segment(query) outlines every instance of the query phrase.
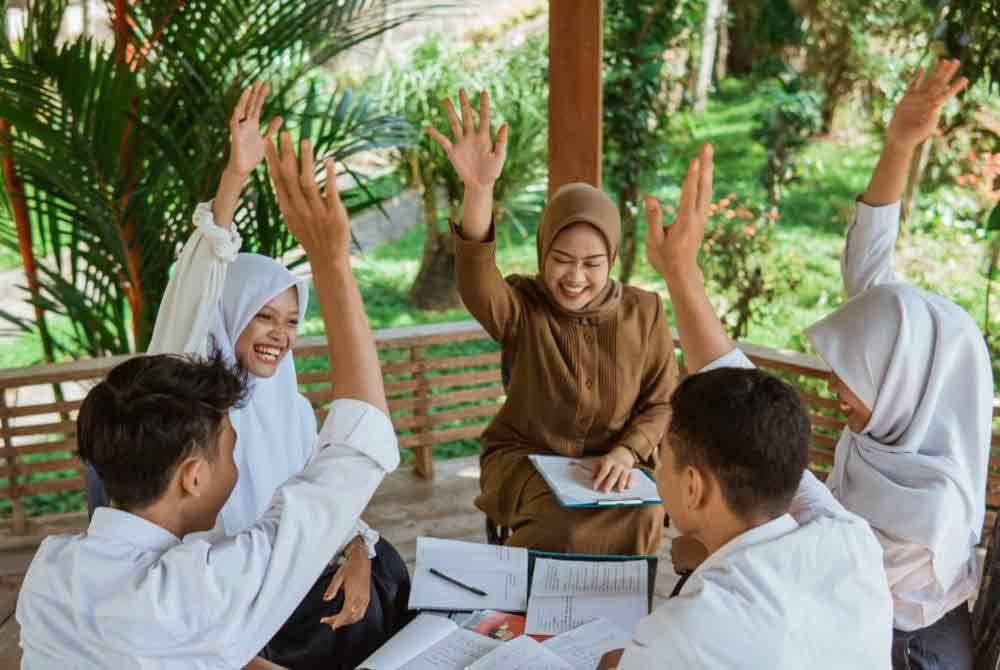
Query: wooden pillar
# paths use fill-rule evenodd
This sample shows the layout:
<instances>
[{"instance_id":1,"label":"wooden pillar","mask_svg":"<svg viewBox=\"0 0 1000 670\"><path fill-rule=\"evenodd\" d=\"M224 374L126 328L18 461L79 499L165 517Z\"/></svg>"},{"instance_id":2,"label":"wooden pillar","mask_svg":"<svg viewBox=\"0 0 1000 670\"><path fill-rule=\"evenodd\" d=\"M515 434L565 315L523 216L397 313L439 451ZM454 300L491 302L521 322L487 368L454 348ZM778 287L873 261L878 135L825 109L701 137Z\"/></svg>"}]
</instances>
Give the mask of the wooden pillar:
<instances>
[{"instance_id":1,"label":"wooden pillar","mask_svg":"<svg viewBox=\"0 0 1000 670\"><path fill-rule=\"evenodd\" d=\"M423 366L418 363L424 360L425 352L424 347L416 346L410 348L410 358L413 365L412 378L418 381L418 386L414 389L413 394L415 401L413 412L414 417L427 418L430 399L430 381ZM433 455L433 444L429 443L424 445L413 447L415 472L423 478L432 480L434 476ZM414 433L431 433L429 425L422 425L418 423L414 429Z\"/></svg>"},{"instance_id":2,"label":"wooden pillar","mask_svg":"<svg viewBox=\"0 0 1000 670\"><path fill-rule=\"evenodd\" d=\"M603 0L549 0L549 78L548 129L549 195L566 183L585 182L600 187L602 152L602 39Z\"/></svg>"}]
</instances>

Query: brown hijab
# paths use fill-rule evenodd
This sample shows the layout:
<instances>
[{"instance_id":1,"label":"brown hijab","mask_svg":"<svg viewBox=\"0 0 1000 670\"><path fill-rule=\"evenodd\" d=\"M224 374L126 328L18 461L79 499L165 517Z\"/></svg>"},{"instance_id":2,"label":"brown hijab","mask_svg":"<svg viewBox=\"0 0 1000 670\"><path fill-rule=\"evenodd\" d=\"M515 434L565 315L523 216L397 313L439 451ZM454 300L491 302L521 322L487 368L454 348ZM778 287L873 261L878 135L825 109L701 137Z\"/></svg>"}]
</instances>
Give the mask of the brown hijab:
<instances>
[{"instance_id":1,"label":"brown hijab","mask_svg":"<svg viewBox=\"0 0 1000 670\"><path fill-rule=\"evenodd\" d=\"M615 263L620 242L621 226L620 214L615 204L603 191L588 184L578 182L561 186L547 203L536 236L539 272L536 278L536 284L545 294L551 306L559 312L576 318L599 317L615 312L621 297L621 285L610 278L601 293L583 309L571 311L561 307L548 290L543 278L545 261L555 239L562 230L576 223L586 223L594 227L604 238L609 258L609 267Z\"/></svg>"}]
</instances>

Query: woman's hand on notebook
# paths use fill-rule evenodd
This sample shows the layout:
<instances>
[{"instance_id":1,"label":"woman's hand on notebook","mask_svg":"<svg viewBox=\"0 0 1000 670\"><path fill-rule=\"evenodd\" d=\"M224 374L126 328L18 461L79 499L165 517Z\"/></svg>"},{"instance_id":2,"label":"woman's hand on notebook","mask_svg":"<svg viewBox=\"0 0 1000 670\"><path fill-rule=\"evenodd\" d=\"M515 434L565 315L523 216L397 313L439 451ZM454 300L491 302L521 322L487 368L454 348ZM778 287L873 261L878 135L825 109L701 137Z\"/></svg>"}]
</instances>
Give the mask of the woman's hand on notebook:
<instances>
[{"instance_id":1,"label":"woman's hand on notebook","mask_svg":"<svg viewBox=\"0 0 1000 670\"><path fill-rule=\"evenodd\" d=\"M622 492L631 488L632 484L632 470L635 465L635 458L630 450L622 446L617 446L596 461L593 466L593 486L594 490L606 493L613 491Z\"/></svg>"}]
</instances>

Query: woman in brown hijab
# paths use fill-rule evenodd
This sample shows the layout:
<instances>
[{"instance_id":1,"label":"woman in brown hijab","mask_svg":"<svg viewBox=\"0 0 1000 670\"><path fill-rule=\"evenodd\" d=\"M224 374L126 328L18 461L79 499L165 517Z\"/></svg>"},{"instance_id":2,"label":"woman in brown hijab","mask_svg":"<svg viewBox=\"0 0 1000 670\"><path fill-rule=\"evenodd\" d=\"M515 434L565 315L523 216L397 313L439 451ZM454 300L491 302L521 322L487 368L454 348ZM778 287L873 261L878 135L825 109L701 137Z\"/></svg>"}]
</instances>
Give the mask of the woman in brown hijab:
<instances>
[{"instance_id":1,"label":"woman in brown hijab","mask_svg":"<svg viewBox=\"0 0 1000 670\"><path fill-rule=\"evenodd\" d=\"M449 100L445 104L455 140L429 127L426 131L443 147L465 187L461 226L454 229L458 285L466 307L501 346L510 364L508 399L482 435L481 492L475 503L493 521L512 530L507 544L547 551L607 554L651 554L659 548L663 525L662 506L585 510L562 508L527 456L536 453L593 457L594 490L623 490L630 485L633 465L656 466L659 445L668 421L668 401L678 375L670 330L658 295L610 280L620 237L620 216L614 203L599 189L580 183L563 186L550 199L537 232L539 274L534 277L513 275L505 279L496 268L492 220L493 188L504 163L507 126L499 128L495 147L490 134L488 96L481 94L478 130L465 91L460 91L461 121Z\"/></svg>"}]
</instances>

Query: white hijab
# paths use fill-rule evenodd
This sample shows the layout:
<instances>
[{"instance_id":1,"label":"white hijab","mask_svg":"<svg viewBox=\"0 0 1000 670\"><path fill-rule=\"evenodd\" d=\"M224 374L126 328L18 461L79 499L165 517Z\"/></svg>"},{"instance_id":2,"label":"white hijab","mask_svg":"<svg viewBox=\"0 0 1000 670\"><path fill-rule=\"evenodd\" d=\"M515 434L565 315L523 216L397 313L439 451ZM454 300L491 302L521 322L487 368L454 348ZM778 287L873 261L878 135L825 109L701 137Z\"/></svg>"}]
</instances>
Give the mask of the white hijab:
<instances>
[{"instance_id":1,"label":"white hijab","mask_svg":"<svg viewBox=\"0 0 1000 670\"><path fill-rule=\"evenodd\" d=\"M993 384L990 357L977 324L960 308L944 298L901 283L889 283L866 290L808 329L807 334L817 351L846 386L872 410L871 420L860 435L845 429L836 448L834 465L827 484L840 502L887 536L930 548L935 575L945 589L954 584L966 568L973 547L978 541L983 523L992 416Z\"/></svg>"},{"instance_id":2,"label":"white hijab","mask_svg":"<svg viewBox=\"0 0 1000 670\"><path fill-rule=\"evenodd\" d=\"M237 436L234 455L239 471L238 483L220 513L225 533L232 536L253 525L268 505L275 490L289 478L303 469L311 456L317 433L315 416L307 399L299 393L292 354L288 352L281 361L275 374L269 378L250 377L251 389L247 405L230 411L230 419ZM276 261L261 255L241 253L229 267L216 314L209 328L209 340L229 358L235 361L235 345L239 336L262 307L293 285L297 290L300 315L305 315L309 293L304 283Z\"/></svg>"}]
</instances>

